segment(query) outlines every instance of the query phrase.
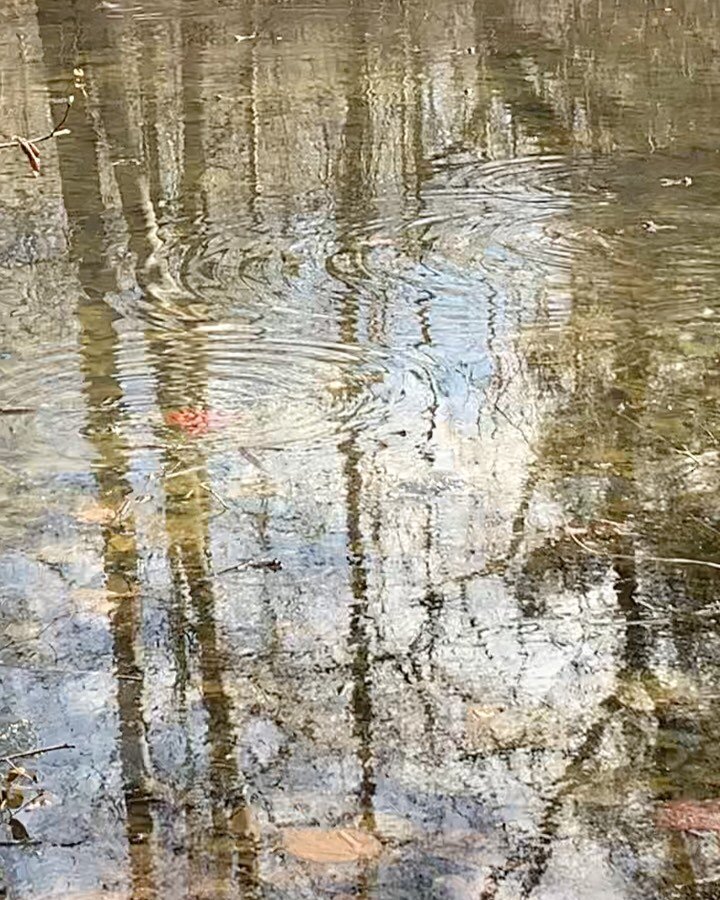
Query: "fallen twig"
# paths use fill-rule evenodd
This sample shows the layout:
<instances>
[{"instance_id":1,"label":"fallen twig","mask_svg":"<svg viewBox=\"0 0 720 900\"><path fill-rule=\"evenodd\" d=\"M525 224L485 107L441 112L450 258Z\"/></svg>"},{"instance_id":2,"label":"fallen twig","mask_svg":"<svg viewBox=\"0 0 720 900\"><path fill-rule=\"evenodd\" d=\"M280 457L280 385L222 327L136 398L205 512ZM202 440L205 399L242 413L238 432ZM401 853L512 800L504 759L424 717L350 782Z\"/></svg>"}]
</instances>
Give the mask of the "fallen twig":
<instances>
[{"instance_id":1,"label":"fallen twig","mask_svg":"<svg viewBox=\"0 0 720 900\"><path fill-rule=\"evenodd\" d=\"M220 495L213 489L211 485L205 482L201 482L200 485L203 489L218 501L223 508L223 513L229 511L230 507L228 505Z\"/></svg>"},{"instance_id":2,"label":"fallen twig","mask_svg":"<svg viewBox=\"0 0 720 900\"><path fill-rule=\"evenodd\" d=\"M16 818L18 814L24 810L31 804L36 802L47 795L47 791L44 789L39 789L33 796L29 798L17 809L13 811L13 817Z\"/></svg>"},{"instance_id":3,"label":"fallen twig","mask_svg":"<svg viewBox=\"0 0 720 900\"><path fill-rule=\"evenodd\" d=\"M649 555L641 557L642 561L651 562L684 565L691 565L702 566L720 570L720 564L710 561L679 557L662 557ZM612 553L601 549L591 547L580 540L570 529L566 529L566 532L575 543L584 551L589 554L596 556L604 556L610 559L618 559L633 560L637 558L633 555Z\"/></svg>"},{"instance_id":4,"label":"fallen twig","mask_svg":"<svg viewBox=\"0 0 720 900\"><path fill-rule=\"evenodd\" d=\"M244 448L240 448L239 451L240 455L244 457L248 462L262 472L265 473L265 468L256 456L248 450Z\"/></svg>"},{"instance_id":5,"label":"fallen twig","mask_svg":"<svg viewBox=\"0 0 720 900\"><path fill-rule=\"evenodd\" d=\"M46 134L31 138L20 135L13 135L9 141L0 142L0 149L19 147L27 158L32 171L35 176L40 175L40 154L36 145L47 140L70 133L64 126L74 101L74 96L70 95L67 99L65 111L59 122L54 125L51 131Z\"/></svg>"},{"instance_id":6,"label":"fallen twig","mask_svg":"<svg viewBox=\"0 0 720 900\"><path fill-rule=\"evenodd\" d=\"M36 846L42 844L43 842L39 840L12 840L8 841L2 840L4 841L0 841L0 847L25 846Z\"/></svg>"},{"instance_id":7,"label":"fallen twig","mask_svg":"<svg viewBox=\"0 0 720 900\"><path fill-rule=\"evenodd\" d=\"M22 840L0 841L0 847L4 847L23 846L23 847L45 845L45 846L65 848L74 848L80 846L87 841L83 840L62 842L53 842L34 839L29 840Z\"/></svg>"},{"instance_id":8,"label":"fallen twig","mask_svg":"<svg viewBox=\"0 0 720 900\"><path fill-rule=\"evenodd\" d=\"M75 745L67 743L44 747L36 748L29 750L3 756L2 759L7 762L14 760L32 757L51 752L67 749L75 749Z\"/></svg>"},{"instance_id":9,"label":"fallen twig","mask_svg":"<svg viewBox=\"0 0 720 900\"><path fill-rule=\"evenodd\" d=\"M277 558L268 558L270 559L250 560L242 561L218 571L211 573L211 577L218 577L231 572L236 572L244 571L248 569L267 569L273 571L278 571L282 569L282 564Z\"/></svg>"}]
</instances>

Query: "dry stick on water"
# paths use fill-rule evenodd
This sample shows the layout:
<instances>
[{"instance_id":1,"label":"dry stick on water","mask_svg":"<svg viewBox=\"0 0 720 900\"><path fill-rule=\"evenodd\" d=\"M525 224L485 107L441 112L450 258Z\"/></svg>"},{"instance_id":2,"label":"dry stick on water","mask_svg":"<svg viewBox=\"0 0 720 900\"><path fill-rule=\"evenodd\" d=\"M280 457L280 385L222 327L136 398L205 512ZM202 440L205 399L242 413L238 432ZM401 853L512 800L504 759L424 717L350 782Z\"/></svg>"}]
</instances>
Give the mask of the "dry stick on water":
<instances>
[{"instance_id":1,"label":"dry stick on water","mask_svg":"<svg viewBox=\"0 0 720 900\"><path fill-rule=\"evenodd\" d=\"M36 748L29 750L3 756L2 759L7 762L10 762L14 760L27 758L51 752L67 749L75 749L75 745L67 743L44 747Z\"/></svg>"},{"instance_id":2,"label":"dry stick on water","mask_svg":"<svg viewBox=\"0 0 720 900\"><path fill-rule=\"evenodd\" d=\"M251 569L266 569L272 571L278 571L282 569L282 563L277 558L268 558L270 559L249 560L245 560L228 567L215 572L211 573L210 577L218 577L233 572L239 572Z\"/></svg>"},{"instance_id":3,"label":"dry stick on water","mask_svg":"<svg viewBox=\"0 0 720 900\"><path fill-rule=\"evenodd\" d=\"M200 485L204 490L212 496L220 503L223 508L223 512L227 512L230 508L220 495L213 489L211 485L205 482L201 482Z\"/></svg>"},{"instance_id":4,"label":"dry stick on water","mask_svg":"<svg viewBox=\"0 0 720 900\"><path fill-rule=\"evenodd\" d=\"M85 839L81 840L64 842L56 842L37 840L6 840L0 841L0 847L12 847L45 846L61 848L75 848L80 846L85 843Z\"/></svg>"},{"instance_id":5,"label":"dry stick on water","mask_svg":"<svg viewBox=\"0 0 720 900\"><path fill-rule=\"evenodd\" d=\"M17 819L18 815L32 804L37 802L48 794L44 788L38 788L28 799L21 803L20 807L12 812L8 824L11 830L13 839L11 842L0 841L0 846L26 845L40 842L31 841L23 823ZM13 761L33 757L55 751L66 749L74 749L75 745L65 743L61 744L34 748L30 750L22 751L4 756L2 760L10 767L6 777L6 787L3 791L4 794L12 778L22 774L33 781L38 781L34 776L29 776L25 770L17 768ZM3 800L3 808L5 804Z\"/></svg>"},{"instance_id":6,"label":"dry stick on water","mask_svg":"<svg viewBox=\"0 0 720 900\"><path fill-rule=\"evenodd\" d=\"M660 563L703 566L715 569L720 570L720 563L716 563L711 561L677 557L643 556L644 561ZM604 556L610 559L619 559L632 560L636 557L626 554L617 554L594 548L584 543L568 529L566 532L575 543L584 551L589 554L596 556Z\"/></svg>"},{"instance_id":7,"label":"dry stick on water","mask_svg":"<svg viewBox=\"0 0 720 900\"><path fill-rule=\"evenodd\" d=\"M51 131L46 134L37 137L29 138L19 135L13 135L9 141L0 142L0 149L19 147L27 158L32 171L35 176L40 175L40 153L36 144L70 133L64 126L74 101L74 96L70 95L67 99L65 111L60 121L54 125Z\"/></svg>"}]
</instances>

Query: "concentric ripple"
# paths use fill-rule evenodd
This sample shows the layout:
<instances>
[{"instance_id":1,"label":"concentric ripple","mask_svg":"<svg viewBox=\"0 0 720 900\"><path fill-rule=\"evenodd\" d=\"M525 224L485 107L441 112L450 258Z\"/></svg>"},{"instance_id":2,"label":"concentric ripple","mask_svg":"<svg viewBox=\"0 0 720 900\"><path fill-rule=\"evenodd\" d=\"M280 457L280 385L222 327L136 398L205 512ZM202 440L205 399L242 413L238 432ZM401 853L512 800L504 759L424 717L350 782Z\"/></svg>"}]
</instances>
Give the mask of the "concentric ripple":
<instances>
[{"instance_id":1,"label":"concentric ripple","mask_svg":"<svg viewBox=\"0 0 720 900\"><path fill-rule=\"evenodd\" d=\"M436 194L449 193L456 199L465 196L476 197L486 195L496 199L519 199L523 197L537 203L549 200L553 196L567 196L573 192L572 178L582 173L581 160L570 160L567 156L538 154L487 161L467 161L456 165L436 161L435 172L440 178L429 191Z\"/></svg>"},{"instance_id":2,"label":"concentric ripple","mask_svg":"<svg viewBox=\"0 0 720 900\"><path fill-rule=\"evenodd\" d=\"M71 455L98 431L121 431L133 447L173 438L197 440L219 452L231 447L270 448L337 442L350 433L380 433L385 423L423 414L429 399L454 390L459 380L477 388L488 375L489 334L509 334L534 314L538 282L568 270L580 255L605 249L592 229L570 231L568 214L576 196L588 194L588 167L575 159L541 155L501 161L438 162L424 186L414 217L378 214L334 231L311 217L305 230L299 224L291 238L279 238L245 220L204 219L163 223L140 290L119 305L107 300L117 316L89 341L5 361L0 406L37 409L38 443L58 441ZM184 434L171 413L184 410L208 418L211 428Z\"/></svg>"},{"instance_id":3,"label":"concentric ripple","mask_svg":"<svg viewBox=\"0 0 720 900\"><path fill-rule=\"evenodd\" d=\"M29 474L36 470L60 469L66 471L74 467L74 461L78 461L78 471L84 471L87 452L82 436L86 413L83 391L83 377L76 346L70 344L29 345L22 354L8 353L0 361L0 464L20 467Z\"/></svg>"},{"instance_id":4,"label":"concentric ripple","mask_svg":"<svg viewBox=\"0 0 720 900\"><path fill-rule=\"evenodd\" d=\"M423 187L421 211L413 218L399 224L376 221L353 233L328 261L328 271L337 281L356 286L361 283L372 292L401 282L419 291L427 290L430 282L442 283L446 276L450 292L466 290L476 293L480 284L485 293L522 294L526 304L541 280L556 277L569 271L579 258L610 252L609 240L594 227L572 225L570 215L578 198L586 205L608 204L611 194L590 182L601 174L596 163L555 155L539 155L492 161L436 161L433 175Z\"/></svg>"},{"instance_id":5,"label":"concentric ripple","mask_svg":"<svg viewBox=\"0 0 720 900\"><path fill-rule=\"evenodd\" d=\"M69 458L87 459L96 435L120 434L128 449L159 445L169 438L199 440L210 449L309 447L342 440L347 434L380 430L390 415L411 415L406 387L409 378L417 385L426 378L420 355L401 353L392 356L376 347L333 341L256 337L230 323L213 323L182 335L172 330L151 338L138 332L121 336L102 361L78 345L59 348L51 353L1 361L0 425L6 438L0 449L0 457L5 463L14 461L12 433L22 429L23 465L34 455L47 470L49 447L61 467L67 470ZM168 424L173 410L207 410L214 424L203 434L188 435Z\"/></svg>"},{"instance_id":6,"label":"concentric ripple","mask_svg":"<svg viewBox=\"0 0 720 900\"><path fill-rule=\"evenodd\" d=\"M154 278L146 285L147 293L142 305L146 318L152 319L157 314L156 301L168 301L191 319L219 318L231 308L237 313L241 312L253 319L262 313L268 304L278 297L294 272L295 261L290 253L282 251L275 236L267 234L242 217L234 216L227 219L221 217L215 220L201 219L195 222L169 221L159 228L160 244L154 256Z\"/></svg>"},{"instance_id":7,"label":"concentric ripple","mask_svg":"<svg viewBox=\"0 0 720 900\"><path fill-rule=\"evenodd\" d=\"M204 404L216 417L221 427L209 429L206 440L216 445L233 444L244 447L283 447L295 444L316 445L328 440L336 440L351 431L377 427L401 399L403 376L380 349L353 344L327 341L272 339L246 340L229 327L207 326L194 342L192 352L168 344L159 363L168 393L181 408L191 400L192 390L184 390L183 385L205 384Z\"/></svg>"},{"instance_id":8,"label":"concentric ripple","mask_svg":"<svg viewBox=\"0 0 720 900\"><path fill-rule=\"evenodd\" d=\"M590 205L607 202L607 195L591 186L589 162L556 155L537 155L497 161L468 164L448 170L439 170L425 192L428 222L417 220L411 227L424 229L436 252L450 256L466 265L477 266L490 277L499 280L517 279L519 273L541 276L569 269L575 260L603 249L602 237L589 228L581 229L571 227L569 215L577 198ZM595 165L592 176L599 174Z\"/></svg>"}]
</instances>

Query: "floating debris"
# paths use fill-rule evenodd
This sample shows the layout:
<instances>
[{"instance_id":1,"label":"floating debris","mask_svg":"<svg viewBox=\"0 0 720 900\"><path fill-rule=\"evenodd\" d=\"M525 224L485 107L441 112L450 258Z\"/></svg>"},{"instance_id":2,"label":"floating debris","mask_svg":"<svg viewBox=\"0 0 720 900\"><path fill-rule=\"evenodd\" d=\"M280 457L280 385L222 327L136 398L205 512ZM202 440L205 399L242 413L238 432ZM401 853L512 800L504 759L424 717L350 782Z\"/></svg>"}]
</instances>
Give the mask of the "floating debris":
<instances>
[{"instance_id":1,"label":"floating debris","mask_svg":"<svg viewBox=\"0 0 720 900\"><path fill-rule=\"evenodd\" d=\"M642 228L649 233L656 233L665 230L677 230L677 226L657 223L652 220L647 220L642 223Z\"/></svg>"},{"instance_id":2,"label":"floating debris","mask_svg":"<svg viewBox=\"0 0 720 900\"><path fill-rule=\"evenodd\" d=\"M661 178L660 183L663 187L678 186L690 187L693 183L693 179L689 176L685 176L681 178Z\"/></svg>"}]
</instances>

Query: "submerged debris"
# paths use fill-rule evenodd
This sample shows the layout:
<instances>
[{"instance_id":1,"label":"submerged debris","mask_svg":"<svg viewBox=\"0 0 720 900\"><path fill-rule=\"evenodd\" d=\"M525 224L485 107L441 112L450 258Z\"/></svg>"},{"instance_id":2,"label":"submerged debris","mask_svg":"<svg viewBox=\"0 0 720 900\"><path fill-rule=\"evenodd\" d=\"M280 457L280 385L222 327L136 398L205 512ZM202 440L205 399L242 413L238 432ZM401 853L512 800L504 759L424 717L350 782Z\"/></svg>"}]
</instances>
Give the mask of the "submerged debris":
<instances>
[{"instance_id":1,"label":"submerged debris","mask_svg":"<svg viewBox=\"0 0 720 900\"><path fill-rule=\"evenodd\" d=\"M231 419L227 414L209 410L204 408L182 408L166 413L165 420L168 425L179 427L182 431L191 436L196 437L202 436L213 430L223 428L230 424Z\"/></svg>"},{"instance_id":2,"label":"submerged debris","mask_svg":"<svg viewBox=\"0 0 720 900\"><path fill-rule=\"evenodd\" d=\"M269 559L248 560L244 560L213 573L213 577L217 577L232 572L237 572L244 571L248 569L265 569L271 571L280 571L283 567L281 561L275 558L267 558Z\"/></svg>"},{"instance_id":3,"label":"submerged debris","mask_svg":"<svg viewBox=\"0 0 720 900\"><path fill-rule=\"evenodd\" d=\"M117 514L117 510L96 502L90 502L82 507L77 513L76 517L78 521L84 524L95 524L106 525L112 523L116 518Z\"/></svg>"},{"instance_id":4,"label":"submerged debris","mask_svg":"<svg viewBox=\"0 0 720 900\"><path fill-rule=\"evenodd\" d=\"M373 835L361 830L353 828L326 829L318 828L294 828L285 830L283 837L283 848L292 855L305 860L320 863L344 863L375 858L382 852L382 845Z\"/></svg>"},{"instance_id":5,"label":"submerged debris","mask_svg":"<svg viewBox=\"0 0 720 900\"><path fill-rule=\"evenodd\" d=\"M665 803L658 808L656 815L656 824L661 828L680 831L720 832L720 799L712 799L708 800L678 800Z\"/></svg>"},{"instance_id":6,"label":"submerged debris","mask_svg":"<svg viewBox=\"0 0 720 900\"><path fill-rule=\"evenodd\" d=\"M663 187L678 186L690 187L693 183L693 179L689 176L685 176L680 178L661 178L660 183Z\"/></svg>"},{"instance_id":7,"label":"submerged debris","mask_svg":"<svg viewBox=\"0 0 720 900\"><path fill-rule=\"evenodd\" d=\"M642 228L649 233L655 233L666 230L677 230L677 226L657 223L652 220L647 220L642 223Z\"/></svg>"},{"instance_id":8,"label":"submerged debris","mask_svg":"<svg viewBox=\"0 0 720 900\"><path fill-rule=\"evenodd\" d=\"M42 805L48 801L48 791L39 785L37 774L23 767L15 765L14 760L25 759L65 749L74 749L74 745L65 743L46 747L40 747L7 755L1 759L8 767L0 785L0 814L10 831L12 841L3 843L26 843L32 840L24 823L17 817L20 812Z\"/></svg>"}]
</instances>

